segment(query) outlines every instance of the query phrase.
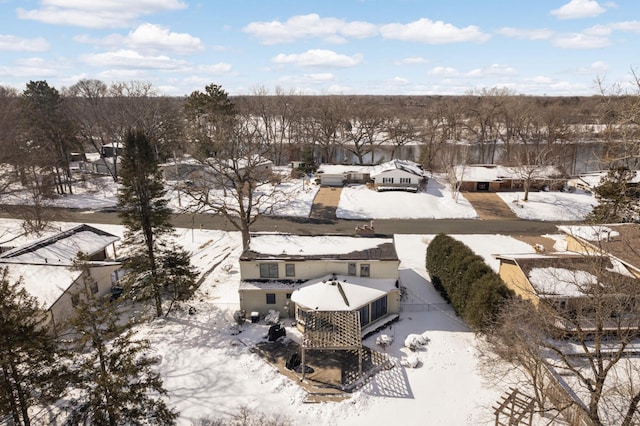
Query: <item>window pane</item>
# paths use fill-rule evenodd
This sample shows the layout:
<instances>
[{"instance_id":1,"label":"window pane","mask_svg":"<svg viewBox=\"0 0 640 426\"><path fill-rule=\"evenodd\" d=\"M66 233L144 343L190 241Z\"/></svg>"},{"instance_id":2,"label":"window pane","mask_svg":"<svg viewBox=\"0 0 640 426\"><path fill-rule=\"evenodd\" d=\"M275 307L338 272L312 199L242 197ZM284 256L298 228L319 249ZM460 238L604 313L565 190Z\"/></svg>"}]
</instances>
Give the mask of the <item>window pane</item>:
<instances>
[{"instance_id":1,"label":"window pane","mask_svg":"<svg viewBox=\"0 0 640 426\"><path fill-rule=\"evenodd\" d=\"M352 275L355 276L356 274L356 264L354 263L349 263L348 266L348 275Z\"/></svg>"},{"instance_id":2,"label":"window pane","mask_svg":"<svg viewBox=\"0 0 640 426\"><path fill-rule=\"evenodd\" d=\"M295 264L286 264L286 275L287 277L291 277L295 276Z\"/></svg>"},{"instance_id":3,"label":"window pane","mask_svg":"<svg viewBox=\"0 0 640 426\"><path fill-rule=\"evenodd\" d=\"M276 304L276 295L273 293L267 293L266 296L266 303L269 304Z\"/></svg>"},{"instance_id":4,"label":"window pane","mask_svg":"<svg viewBox=\"0 0 640 426\"><path fill-rule=\"evenodd\" d=\"M360 267L360 276L365 277L369 277L370 275L370 265L368 264L361 264Z\"/></svg>"},{"instance_id":5,"label":"window pane","mask_svg":"<svg viewBox=\"0 0 640 426\"><path fill-rule=\"evenodd\" d=\"M360 320L361 326L364 326L369 323L369 305L362 307L359 311L360 316Z\"/></svg>"},{"instance_id":6,"label":"window pane","mask_svg":"<svg viewBox=\"0 0 640 426\"><path fill-rule=\"evenodd\" d=\"M263 278L278 278L278 264L276 263L262 263L264 264L260 264L260 277Z\"/></svg>"}]
</instances>

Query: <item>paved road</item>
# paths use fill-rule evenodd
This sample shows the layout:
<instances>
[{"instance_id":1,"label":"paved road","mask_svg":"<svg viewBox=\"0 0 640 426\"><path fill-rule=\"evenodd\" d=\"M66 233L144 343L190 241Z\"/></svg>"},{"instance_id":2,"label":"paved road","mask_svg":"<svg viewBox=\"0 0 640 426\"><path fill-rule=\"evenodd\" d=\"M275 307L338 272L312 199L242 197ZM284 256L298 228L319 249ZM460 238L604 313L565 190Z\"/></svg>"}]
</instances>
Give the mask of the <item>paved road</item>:
<instances>
[{"instance_id":1,"label":"paved road","mask_svg":"<svg viewBox=\"0 0 640 426\"><path fill-rule=\"evenodd\" d=\"M379 219L374 221L375 233L388 235L395 234L435 234L439 233L454 234L494 234L517 235L541 235L556 232L556 223L513 219L493 220L439 219L435 220L427 219ZM252 228L252 231L277 231L303 235L336 234L354 234L355 227L370 223L364 220L328 219L261 217ZM225 218L218 216L191 214L174 215L173 221L174 226L182 228L192 228L217 229L229 231L235 230ZM119 224L120 221L116 213L59 209L57 220L63 221L89 223ZM0 217L12 217L4 212L0 212Z\"/></svg>"}]
</instances>

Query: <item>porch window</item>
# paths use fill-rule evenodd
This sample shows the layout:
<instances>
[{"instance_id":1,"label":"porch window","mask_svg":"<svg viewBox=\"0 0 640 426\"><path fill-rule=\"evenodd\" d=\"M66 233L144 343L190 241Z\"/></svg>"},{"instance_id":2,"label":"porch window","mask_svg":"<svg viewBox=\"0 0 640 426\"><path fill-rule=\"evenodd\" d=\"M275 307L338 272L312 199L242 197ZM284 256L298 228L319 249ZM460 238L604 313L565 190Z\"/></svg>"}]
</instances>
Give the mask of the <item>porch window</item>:
<instances>
[{"instance_id":1,"label":"porch window","mask_svg":"<svg viewBox=\"0 0 640 426\"><path fill-rule=\"evenodd\" d=\"M260 264L260 278L278 278L278 264L276 263L264 263Z\"/></svg>"},{"instance_id":2,"label":"porch window","mask_svg":"<svg viewBox=\"0 0 640 426\"><path fill-rule=\"evenodd\" d=\"M411 182L411 178L403 177L401 177L400 180L400 184L410 184Z\"/></svg>"},{"instance_id":3,"label":"porch window","mask_svg":"<svg viewBox=\"0 0 640 426\"><path fill-rule=\"evenodd\" d=\"M359 309L360 322L362 327L363 327L369 323L369 305L367 305Z\"/></svg>"},{"instance_id":4,"label":"porch window","mask_svg":"<svg viewBox=\"0 0 640 426\"><path fill-rule=\"evenodd\" d=\"M383 296L383 297L371 303L371 321L374 321L382 317L387 314L387 296Z\"/></svg>"},{"instance_id":5,"label":"porch window","mask_svg":"<svg viewBox=\"0 0 640 426\"><path fill-rule=\"evenodd\" d=\"M357 275L356 274L356 263L349 263L348 266L348 275L353 276Z\"/></svg>"},{"instance_id":6,"label":"porch window","mask_svg":"<svg viewBox=\"0 0 640 426\"><path fill-rule=\"evenodd\" d=\"M285 273L287 277L294 277L295 275L295 264L289 263L287 264L285 264Z\"/></svg>"},{"instance_id":7,"label":"porch window","mask_svg":"<svg viewBox=\"0 0 640 426\"><path fill-rule=\"evenodd\" d=\"M394 182L394 178L392 177L383 177L383 183L393 184Z\"/></svg>"},{"instance_id":8,"label":"porch window","mask_svg":"<svg viewBox=\"0 0 640 426\"><path fill-rule=\"evenodd\" d=\"M369 277L370 275L370 265L368 264L361 264L360 267L360 276L363 277Z\"/></svg>"},{"instance_id":9,"label":"porch window","mask_svg":"<svg viewBox=\"0 0 640 426\"><path fill-rule=\"evenodd\" d=\"M267 304L271 305L276 304L276 297L275 293L267 293L266 296L266 304Z\"/></svg>"}]
</instances>

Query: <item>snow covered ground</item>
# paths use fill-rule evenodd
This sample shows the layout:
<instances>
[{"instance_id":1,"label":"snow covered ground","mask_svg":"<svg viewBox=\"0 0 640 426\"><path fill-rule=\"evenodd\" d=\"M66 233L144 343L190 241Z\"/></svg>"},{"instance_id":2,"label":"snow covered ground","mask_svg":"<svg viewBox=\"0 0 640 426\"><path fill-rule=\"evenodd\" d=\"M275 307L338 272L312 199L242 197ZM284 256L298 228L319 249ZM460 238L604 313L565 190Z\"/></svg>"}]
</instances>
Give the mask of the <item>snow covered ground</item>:
<instances>
[{"instance_id":1,"label":"snow covered ground","mask_svg":"<svg viewBox=\"0 0 640 426\"><path fill-rule=\"evenodd\" d=\"M502 199L519 218L531 220L554 221L580 221L584 219L587 214L591 212L594 206L597 205L597 200L590 194L582 192L571 193L561 192L530 192L528 201L523 201L524 192L499 192L498 194Z\"/></svg>"},{"instance_id":2,"label":"snow covered ground","mask_svg":"<svg viewBox=\"0 0 640 426\"><path fill-rule=\"evenodd\" d=\"M426 191L415 193L399 191L378 192L363 185L354 185L343 188L336 214L337 218L350 219L476 219L478 215L469 201L465 199L464 194L458 194L457 200L453 198L449 185L441 178L434 178L429 179ZM524 192L504 192L498 194L519 218L531 220L556 221L578 221L583 219L597 203L593 196L582 192L574 193L552 192L530 192L528 202L522 202ZM110 177L94 177L74 187L74 194L70 194L47 201L51 206L87 209L101 209L115 207L117 200L117 186ZM277 203L272 214L277 216L308 217L319 186L311 182L288 178L283 170L283 182L277 186L277 194L281 201ZM183 191L174 188L176 182L167 182L169 206L177 211L189 209L189 200ZM27 192L19 191L3 195L0 201L6 204L29 204L29 198Z\"/></svg>"},{"instance_id":3,"label":"snow covered ground","mask_svg":"<svg viewBox=\"0 0 640 426\"><path fill-rule=\"evenodd\" d=\"M449 186L430 178L425 191L415 193L400 191L392 191L378 192L363 185L346 186L342 191L338 208L336 214L337 218L352 219L387 219L398 218L457 219L465 218L469 219L478 218L477 213L468 201L460 194L457 201L453 198Z\"/></svg>"}]
</instances>

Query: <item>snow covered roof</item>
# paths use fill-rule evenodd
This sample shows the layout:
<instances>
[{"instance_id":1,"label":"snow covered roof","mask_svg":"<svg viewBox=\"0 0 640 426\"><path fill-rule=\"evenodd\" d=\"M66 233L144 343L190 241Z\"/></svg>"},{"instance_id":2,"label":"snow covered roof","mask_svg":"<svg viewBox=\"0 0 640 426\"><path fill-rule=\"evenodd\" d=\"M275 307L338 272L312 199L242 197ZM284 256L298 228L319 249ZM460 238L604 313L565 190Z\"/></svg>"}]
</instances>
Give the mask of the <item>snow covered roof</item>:
<instances>
[{"instance_id":1,"label":"snow covered roof","mask_svg":"<svg viewBox=\"0 0 640 426\"><path fill-rule=\"evenodd\" d=\"M499 181L506 179L521 179L522 175L518 171L518 167L510 167L490 164L488 165L478 164L480 165L459 165L455 166L455 172L456 178L460 181L482 182ZM538 168L533 172L532 177L535 179L547 178L561 175L560 171L555 166L534 166ZM522 166L526 168L535 167L533 166Z\"/></svg>"},{"instance_id":2,"label":"snow covered roof","mask_svg":"<svg viewBox=\"0 0 640 426\"><path fill-rule=\"evenodd\" d=\"M28 264L0 264L0 267L8 267L8 278L10 282L16 282L21 278L25 289L28 293L37 299L44 309L49 309L68 288L69 286L81 276L82 271L63 266L43 264L38 265Z\"/></svg>"},{"instance_id":3,"label":"snow covered roof","mask_svg":"<svg viewBox=\"0 0 640 426\"><path fill-rule=\"evenodd\" d=\"M535 289L539 296L551 296L578 297L584 295L584 290L598 283L598 278L589 272L582 270L576 270L554 267L534 268L529 271L528 278L530 282Z\"/></svg>"},{"instance_id":4,"label":"snow covered roof","mask_svg":"<svg viewBox=\"0 0 640 426\"><path fill-rule=\"evenodd\" d=\"M614 237L618 237L620 234L609 226L601 225L577 225L573 226L558 226L558 229L568 235L588 241L593 242L605 241Z\"/></svg>"},{"instance_id":5,"label":"snow covered roof","mask_svg":"<svg viewBox=\"0 0 640 426\"><path fill-rule=\"evenodd\" d=\"M0 261L4 263L49 264L72 266L80 251L90 256L102 250L120 238L102 230L83 224L50 237L44 238L1 254Z\"/></svg>"},{"instance_id":6,"label":"snow covered roof","mask_svg":"<svg viewBox=\"0 0 640 426\"><path fill-rule=\"evenodd\" d=\"M241 255L241 260L270 259L348 259L359 260L363 259L380 260L394 260L398 259L392 238L372 238L337 236L304 236L285 234L263 234L252 236L249 248Z\"/></svg>"},{"instance_id":7,"label":"snow covered roof","mask_svg":"<svg viewBox=\"0 0 640 426\"><path fill-rule=\"evenodd\" d=\"M409 173L413 174L417 176L423 177L425 174L421 166L417 163L409 161L396 159L388 162L383 163L379 165L375 166L371 169L370 176L374 177L391 170L402 170Z\"/></svg>"},{"instance_id":8,"label":"snow covered roof","mask_svg":"<svg viewBox=\"0 0 640 426\"><path fill-rule=\"evenodd\" d=\"M370 173L372 166L344 165L322 164L317 168L316 174L335 175L346 175L352 173Z\"/></svg>"},{"instance_id":9,"label":"snow covered roof","mask_svg":"<svg viewBox=\"0 0 640 426\"><path fill-rule=\"evenodd\" d=\"M597 172L592 172L581 174L577 177L582 181L588 186L592 188L599 186L602 181L607 175L609 171L595 171ZM640 174L636 170L635 176L629 180L629 183L640 183Z\"/></svg>"},{"instance_id":10,"label":"snow covered roof","mask_svg":"<svg viewBox=\"0 0 640 426\"><path fill-rule=\"evenodd\" d=\"M328 275L318 279L309 281L291 294L291 300L301 306L320 311L345 311L357 309L383 296L396 289L396 279L371 279L352 276Z\"/></svg>"}]
</instances>

